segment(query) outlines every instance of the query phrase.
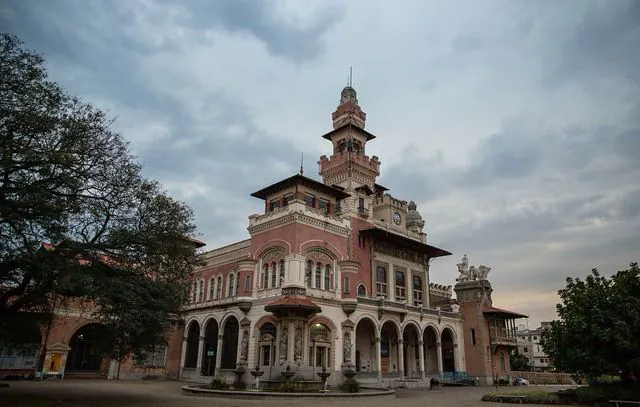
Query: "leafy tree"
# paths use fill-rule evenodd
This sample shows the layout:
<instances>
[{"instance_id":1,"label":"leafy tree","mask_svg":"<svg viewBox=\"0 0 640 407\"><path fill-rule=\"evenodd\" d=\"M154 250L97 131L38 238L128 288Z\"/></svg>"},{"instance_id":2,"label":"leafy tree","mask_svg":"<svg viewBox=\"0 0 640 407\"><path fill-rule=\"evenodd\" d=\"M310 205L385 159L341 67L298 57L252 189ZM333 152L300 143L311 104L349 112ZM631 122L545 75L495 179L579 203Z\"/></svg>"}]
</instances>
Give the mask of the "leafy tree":
<instances>
[{"instance_id":1,"label":"leafy tree","mask_svg":"<svg viewBox=\"0 0 640 407\"><path fill-rule=\"evenodd\" d=\"M529 358L516 350L510 353L510 364L511 370L516 371L527 371L531 370L531 366Z\"/></svg>"},{"instance_id":2,"label":"leafy tree","mask_svg":"<svg viewBox=\"0 0 640 407\"><path fill-rule=\"evenodd\" d=\"M594 378L604 374L620 374L623 380L627 379L631 371L640 372L640 270L637 263L631 263L628 270L619 271L610 278L603 277L595 268L584 280L567 278L565 288L558 291L562 302L556 306L560 320L553 321L550 329L544 331L542 337L543 350L551 357L556 368L571 372L582 371L588 378Z\"/></svg>"},{"instance_id":3,"label":"leafy tree","mask_svg":"<svg viewBox=\"0 0 640 407\"><path fill-rule=\"evenodd\" d=\"M179 313L185 301L190 270L198 263L196 243L189 238L195 231L192 211L188 206L171 198L157 183L142 176L141 169L120 135L109 129L112 122L103 112L71 95L56 83L48 80L43 58L23 45L14 35L0 35L0 342L20 341L10 335L19 333L28 313L44 316L38 323L49 320L55 308L70 302L88 304L95 318L105 323L117 339L117 356L136 347L143 348L152 346L160 340L169 323L168 315Z\"/></svg>"}]
</instances>

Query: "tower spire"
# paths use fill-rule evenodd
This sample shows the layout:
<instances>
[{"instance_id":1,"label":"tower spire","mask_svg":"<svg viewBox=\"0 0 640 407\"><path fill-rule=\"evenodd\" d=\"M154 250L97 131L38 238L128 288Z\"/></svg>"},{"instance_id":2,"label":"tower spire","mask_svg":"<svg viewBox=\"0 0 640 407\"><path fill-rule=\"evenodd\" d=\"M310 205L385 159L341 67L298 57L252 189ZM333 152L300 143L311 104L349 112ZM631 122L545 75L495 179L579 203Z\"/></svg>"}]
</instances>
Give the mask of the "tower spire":
<instances>
[{"instance_id":1,"label":"tower spire","mask_svg":"<svg viewBox=\"0 0 640 407\"><path fill-rule=\"evenodd\" d=\"M303 168L303 164L304 154L302 151L301 155L300 168L299 175L303 175L304 171Z\"/></svg>"},{"instance_id":2,"label":"tower spire","mask_svg":"<svg viewBox=\"0 0 640 407\"><path fill-rule=\"evenodd\" d=\"M352 68L350 65L349 71L349 75L348 86L351 87L352 87Z\"/></svg>"}]
</instances>

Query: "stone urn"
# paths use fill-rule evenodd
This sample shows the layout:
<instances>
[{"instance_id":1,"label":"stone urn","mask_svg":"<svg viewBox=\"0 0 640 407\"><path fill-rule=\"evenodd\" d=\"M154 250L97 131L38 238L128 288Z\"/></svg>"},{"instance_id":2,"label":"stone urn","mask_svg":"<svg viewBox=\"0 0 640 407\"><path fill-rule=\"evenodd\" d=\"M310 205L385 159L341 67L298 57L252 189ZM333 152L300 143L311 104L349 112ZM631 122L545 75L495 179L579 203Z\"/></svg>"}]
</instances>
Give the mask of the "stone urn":
<instances>
[{"instance_id":1,"label":"stone urn","mask_svg":"<svg viewBox=\"0 0 640 407\"><path fill-rule=\"evenodd\" d=\"M317 373L317 374L320 378L322 381L322 388L320 391L324 392L328 391L326 387L327 385L327 379L331 374L329 371L328 373L325 366L323 366L322 369L322 371Z\"/></svg>"},{"instance_id":2,"label":"stone urn","mask_svg":"<svg viewBox=\"0 0 640 407\"><path fill-rule=\"evenodd\" d=\"M347 368L343 370L343 374L346 378L348 380L352 380L357 374L357 372L353 369L350 367Z\"/></svg>"},{"instance_id":3,"label":"stone urn","mask_svg":"<svg viewBox=\"0 0 640 407\"><path fill-rule=\"evenodd\" d=\"M234 383L234 387L237 389L241 389L245 387L246 385L242 380L242 376L246 373L246 369L243 365L239 365L234 371L234 373L236 376L236 380Z\"/></svg>"},{"instance_id":4,"label":"stone urn","mask_svg":"<svg viewBox=\"0 0 640 407\"><path fill-rule=\"evenodd\" d=\"M259 365L256 365L255 369L250 371L250 374L254 377L255 381L255 391L259 391L259 379L264 373L264 371L261 371Z\"/></svg>"},{"instance_id":5,"label":"stone urn","mask_svg":"<svg viewBox=\"0 0 640 407\"><path fill-rule=\"evenodd\" d=\"M280 374L283 378L285 381L289 381L295 374L295 372L293 371L291 371L291 369L290 365L287 365L286 369L284 371L280 372Z\"/></svg>"}]
</instances>

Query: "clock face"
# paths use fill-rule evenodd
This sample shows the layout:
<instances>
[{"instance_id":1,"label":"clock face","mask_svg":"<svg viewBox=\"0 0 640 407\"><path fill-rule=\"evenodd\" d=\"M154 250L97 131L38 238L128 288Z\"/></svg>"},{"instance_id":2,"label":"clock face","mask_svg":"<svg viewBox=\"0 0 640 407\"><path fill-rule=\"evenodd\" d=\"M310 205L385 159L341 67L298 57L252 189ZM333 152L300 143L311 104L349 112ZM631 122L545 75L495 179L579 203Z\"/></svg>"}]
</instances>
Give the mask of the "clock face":
<instances>
[{"instance_id":1,"label":"clock face","mask_svg":"<svg viewBox=\"0 0 640 407\"><path fill-rule=\"evenodd\" d=\"M396 211L393 215L393 220L396 225L400 225L401 221L401 217L399 213L397 212Z\"/></svg>"}]
</instances>

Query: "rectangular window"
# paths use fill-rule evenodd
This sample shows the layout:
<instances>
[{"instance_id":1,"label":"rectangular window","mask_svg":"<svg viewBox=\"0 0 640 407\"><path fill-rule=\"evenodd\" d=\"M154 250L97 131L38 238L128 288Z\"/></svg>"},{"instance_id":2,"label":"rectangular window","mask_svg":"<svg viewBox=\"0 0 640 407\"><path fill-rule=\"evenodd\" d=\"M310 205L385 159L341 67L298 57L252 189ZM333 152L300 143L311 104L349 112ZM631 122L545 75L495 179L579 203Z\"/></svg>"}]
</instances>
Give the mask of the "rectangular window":
<instances>
[{"instance_id":1,"label":"rectangular window","mask_svg":"<svg viewBox=\"0 0 640 407\"><path fill-rule=\"evenodd\" d=\"M335 207L335 211L337 214L341 213L341 203L340 201L336 201Z\"/></svg>"},{"instance_id":2,"label":"rectangular window","mask_svg":"<svg viewBox=\"0 0 640 407\"><path fill-rule=\"evenodd\" d=\"M283 196L283 205L288 205L289 203L293 198L293 194L292 193L288 193Z\"/></svg>"},{"instance_id":3,"label":"rectangular window","mask_svg":"<svg viewBox=\"0 0 640 407\"><path fill-rule=\"evenodd\" d=\"M360 197L358 200L358 211L360 212L364 212L365 210L365 202L364 198Z\"/></svg>"},{"instance_id":4,"label":"rectangular window","mask_svg":"<svg viewBox=\"0 0 640 407\"><path fill-rule=\"evenodd\" d=\"M396 271L395 274L395 299L398 300L404 300L405 298L406 293L405 274L403 271Z\"/></svg>"},{"instance_id":5,"label":"rectangular window","mask_svg":"<svg viewBox=\"0 0 640 407\"><path fill-rule=\"evenodd\" d=\"M329 211L329 201L326 199L320 198L319 201L319 209L325 213L328 213Z\"/></svg>"},{"instance_id":6,"label":"rectangular window","mask_svg":"<svg viewBox=\"0 0 640 407\"><path fill-rule=\"evenodd\" d=\"M314 202L315 198L314 195L306 193L304 196L304 200L306 205L312 207L314 207Z\"/></svg>"},{"instance_id":7,"label":"rectangular window","mask_svg":"<svg viewBox=\"0 0 640 407\"><path fill-rule=\"evenodd\" d=\"M279 208L279 200L271 200L269 204L269 210L272 211Z\"/></svg>"},{"instance_id":8,"label":"rectangular window","mask_svg":"<svg viewBox=\"0 0 640 407\"><path fill-rule=\"evenodd\" d=\"M528 348L526 347L523 348L523 353L528 353Z\"/></svg>"},{"instance_id":9,"label":"rectangular window","mask_svg":"<svg viewBox=\"0 0 640 407\"><path fill-rule=\"evenodd\" d=\"M414 275L412 285L413 283L413 294L414 306L418 306L422 305L423 298L422 297L423 292L422 291L422 280L420 276L416 275Z\"/></svg>"},{"instance_id":10,"label":"rectangular window","mask_svg":"<svg viewBox=\"0 0 640 407\"><path fill-rule=\"evenodd\" d=\"M270 345L265 345L263 346L262 347L262 365L265 366L270 366L270 361L271 357L270 356L270 352L271 348Z\"/></svg>"},{"instance_id":11,"label":"rectangular window","mask_svg":"<svg viewBox=\"0 0 640 407\"><path fill-rule=\"evenodd\" d=\"M245 278L245 291L251 291L251 277L250 275L246 275Z\"/></svg>"},{"instance_id":12,"label":"rectangular window","mask_svg":"<svg viewBox=\"0 0 640 407\"><path fill-rule=\"evenodd\" d=\"M350 292L350 280L348 276L345 276L344 278L343 287L343 291L345 294L349 294Z\"/></svg>"},{"instance_id":13,"label":"rectangular window","mask_svg":"<svg viewBox=\"0 0 640 407\"><path fill-rule=\"evenodd\" d=\"M381 295L387 296L387 272L385 267L381 266L376 266L376 294Z\"/></svg>"}]
</instances>

